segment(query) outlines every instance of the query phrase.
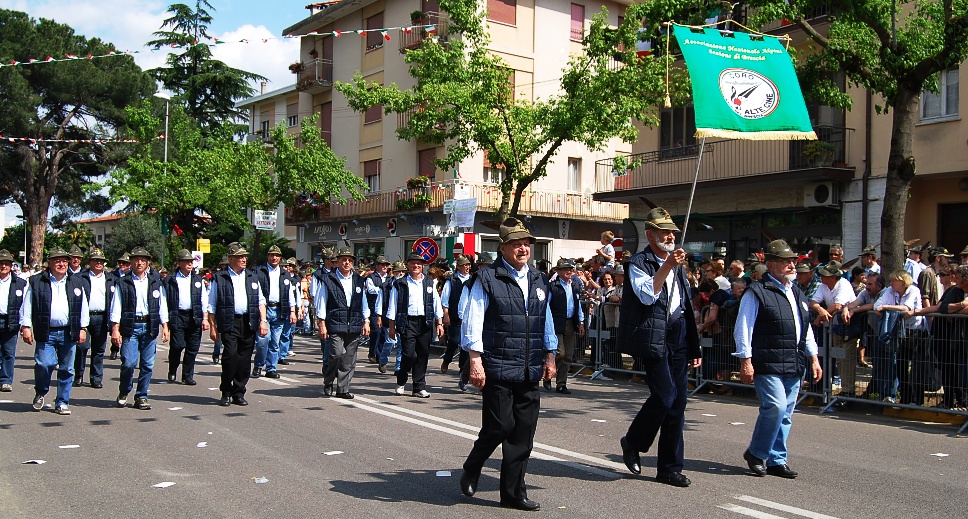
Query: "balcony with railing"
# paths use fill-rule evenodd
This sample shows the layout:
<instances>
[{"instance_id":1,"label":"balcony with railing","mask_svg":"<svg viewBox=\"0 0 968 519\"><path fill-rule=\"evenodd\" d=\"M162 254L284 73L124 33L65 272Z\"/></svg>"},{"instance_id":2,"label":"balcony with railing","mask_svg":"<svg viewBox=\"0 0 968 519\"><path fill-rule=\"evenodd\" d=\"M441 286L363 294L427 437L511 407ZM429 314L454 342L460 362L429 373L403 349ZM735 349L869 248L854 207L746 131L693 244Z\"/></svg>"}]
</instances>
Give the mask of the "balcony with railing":
<instances>
[{"instance_id":1,"label":"balcony with railing","mask_svg":"<svg viewBox=\"0 0 968 519\"><path fill-rule=\"evenodd\" d=\"M448 38L449 24L449 18L446 13L434 12L425 12L424 18L411 21L411 27L400 29L399 42L399 52L402 54L411 49L417 48L428 38L432 36L436 38L440 41L444 41Z\"/></svg>"},{"instance_id":2,"label":"balcony with railing","mask_svg":"<svg viewBox=\"0 0 968 519\"><path fill-rule=\"evenodd\" d=\"M321 92L332 88L333 82L333 61L330 59L314 59L303 64L302 68L296 72L297 76L296 83L296 90L313 94Z\"/></svg>"},{"instance_id":3,"label":"balcony with railing","mask_svg":"<svg viewBox=\"0 0 968 519\"><path fill-rule=\"evenodd\" d=\"M393 190L368 193L362 201L350 200L345 205L333 204L316 205L298 202L291 208L287 207L286 214L287 223L293 224L327 220L373 217L442 210L445 200L454 198L455 184L459 184L462 191L478 201L478 211L493 212L499 209L501 204L501 194L498 185L450 180L432 184L427 188L408 189L404 187ZM621 203L600 202L580 193L558 192L528 189L522 196L519 208L520 215L618 222L628 217L628 205Z\"/></svg>"},{"instance_id":4,"label":"balcony with railing","mask_svg":"<svg viewBox=\"0 0 968 519\"><path fill-rule=\"evenodd\" d=\"M700 185L712 186L760 181L775 178L793 178L796 171L804 178L811 178L844 181L853 179L854 167L846 163L850 148L850 128L827 126L815 126L818 141L771 141L725 140L706 142L699 171L698 181ZM695 176L700 145L690 145L631 155L625 155L597 161L595 165L595 199L600 200L627 200L646 192L666 192L677 191L689 186Z\"/></svg>"}]
</instances>

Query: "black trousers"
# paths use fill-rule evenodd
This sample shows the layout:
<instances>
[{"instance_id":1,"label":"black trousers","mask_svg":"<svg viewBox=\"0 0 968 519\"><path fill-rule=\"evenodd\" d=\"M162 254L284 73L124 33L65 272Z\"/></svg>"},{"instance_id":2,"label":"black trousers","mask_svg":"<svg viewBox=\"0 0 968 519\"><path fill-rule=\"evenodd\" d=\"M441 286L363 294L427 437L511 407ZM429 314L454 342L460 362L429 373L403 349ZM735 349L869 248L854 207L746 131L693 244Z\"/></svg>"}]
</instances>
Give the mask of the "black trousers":
<instances>
[{"instance_id":1,"label":"black trousers","mask_svg":"<svg viewBox=\"0 0 968 519\"><path fill-rule=\"evenodd\" d=\"M74 371L75 380L82 380L87 361L88 351L90 351L91 362L90 367L90 382L103 382L103 363L108 333L108 316L103 312L99 314L91 313L88 329L88 336L85 344L78 344L76 349Z\"/></svg>"},{"instance_id":2,"label":"black trousers","mask_svg":"<svg viewBox=\"0 0 968 519\"><path fill-rule=\"evenodd\" d=\"M500 497L502 501L528 498L524 479L527 469L527 464L532 450L540 404L540 395L537 382L506 382L487 379L482 392L483 409L482 414L482 427L478 437L463 466L464 471L471 474L480 474L484 464L499 444L502 446L503 456L500 477Z\"/></svg>"},{"instance_id":3,"label":"black trousers","mask_svg":"<svg viewBox=\"0 0 968 519\"><path fill-rule=\"evenodd\" d=\"M447 334L446 338L447 342L447 346L442 360L445 363L452 363L454 358L458 353L459 349L460 328L460 324L456 325L452 324L447 327Z\"/></svg>"},{"instance_id":4,"label":"black trousers","mask_svg":"<svg viewBox=\"0 0 968 519\"><path fill-rule=\"evenodd\" d=\"M416 393L426 388L426 375L429 358L429 350L433 329L424 316L414 316L407 319L405 332L399 337L402 357L400 370L396 373L398 386L405 385L412 370L413 382L412 391ZM398 336L402 330L397 327Z\"/></svg>"},{"instance_id":5,"label":"black trousers","mask_svg":"<svg viewBox=\"0 0 968 519\"><path fill-rule=\"evenodd\" d=\"M666 334L665 352L659 359L644 359L644 367L647 374L650 395L629 426L626 437L630 447L646 453L659 435L657 467L658 472L682 472L684 454L683 445L684 413L688 395L687 375L688 371L688 347L685 340L687 322L683 317L676 321L669 324Z\"/></svg>"},{"instance_id":6,"label":"black trousers","mask_svg":"<svg viewBox=\"0 0 968 519\"><path fill-rule=\"evenodd\" d=\"M233 323L233 329L228 332L219 331L223 348L221 362L222 369L220 390L232 396L246 394L246 385L250 375L256 332L250 325L248 315L235 315Z\"/></svg>"},{"instance_id":7,"label":"black trousers","mask_svg":"<svg viewBox=\"0 0 968 519\"><path fill-rule=\"evenodd\" d=\"M192 311L184 312L179 310L175 316L173 322L169 323L171 334L171 340L169 354L169 375L176 374L179 366L182 362L182 354L184 354L182 379L194 378L195 363L200 347L202 329L200 324L196 322Z\"/></svg>"}]
</instances>

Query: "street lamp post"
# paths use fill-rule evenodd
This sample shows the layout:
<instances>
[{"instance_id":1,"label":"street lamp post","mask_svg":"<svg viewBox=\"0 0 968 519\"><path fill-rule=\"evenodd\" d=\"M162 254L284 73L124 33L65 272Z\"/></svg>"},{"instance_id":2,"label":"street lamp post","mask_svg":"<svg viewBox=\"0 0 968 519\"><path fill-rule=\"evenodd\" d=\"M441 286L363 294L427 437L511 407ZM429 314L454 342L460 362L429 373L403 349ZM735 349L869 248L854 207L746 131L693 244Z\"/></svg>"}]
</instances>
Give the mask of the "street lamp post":
<instances>
[{"instance_id":1,"label":"street lamp post","mask_svg":"<svg viewBox=\"0 0 968 519\"><path fill-rule=\"evenodd\" d=\"M24 244L23 249L21 253L22 259L22 265L26 265L28 257L27 254L27 221L25 215L21 214L16 217L21 220L23 225L24 239Z\"/></svg>"},{"instance_id":2,"label":"street lamp post","mask_svg":"<svg viewBox=\"0 0 968 519\"><path fill-rule=\"evenodd\" d=\"M164 176L167 177L167 167L168 147L169 137L168 133L169 129L169 109L170 97L168 94L161 92L157 92L153 96L165 100L165 120L164 139L165 143L164 148L164 156L163 160L164 166ZM163 246L161 252L161 267L165 268L165 254L167 245L164 241L164 231L163 234ZM162 215L162 219L164 219L164 215Z\"/></svg>"}]
</instances>

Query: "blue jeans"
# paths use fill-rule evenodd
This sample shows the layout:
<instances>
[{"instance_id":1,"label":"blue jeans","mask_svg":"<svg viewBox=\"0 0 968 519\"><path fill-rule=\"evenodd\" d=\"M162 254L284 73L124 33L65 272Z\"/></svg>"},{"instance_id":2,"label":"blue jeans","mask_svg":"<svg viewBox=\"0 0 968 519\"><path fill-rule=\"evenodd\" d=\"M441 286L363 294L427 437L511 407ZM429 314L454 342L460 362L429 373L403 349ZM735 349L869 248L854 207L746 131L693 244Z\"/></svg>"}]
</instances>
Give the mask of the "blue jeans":
<instances>
[{"instance_id":1,"label":"blue jeans","mask_svg":"<svg viewBox=\"0 0 968 519\"><path fill-rule=\"evenodd\" d=\"M293 338L296 325L291 323L286 319L283 325L279 343L279 348L278 359L285 359L288 355L291 348Z\"/></svg>"},{"instance_id":2,"label":"blue jeans","mask_svg":"<svg viewBox=\"0 0 968 519\"><path fill-rule=\"evenodd\" d=\"M127 337L122 337L121 354L122 365L120 371L119 393L126 395L131 391L133 384L133 375L136 364L139 369L135 398L147 398L149 385L152 374L156 353L156 345L157 337L149 336L147 323L135 323L132 334Z\"/></svg>"},{"instance_id":3,"label":"blue jeans","mask_svg":"<svg viewBox=\"0 0 968 519\"><path fill-rule=\"evenodd\" d=\"M57 368L57 396L54 405L69 404L74 374L74 359L76 347L76 343L71 341L66 328L49 331L48 337L42 342L39 338L35 337L35 391L37 395L46 395L50 388L50 383L53 372Z\"/></svg>"},{"instance_id":4,"label":"blue jeans","mask_svg":"<svg viewBox=\"0 0 968 519\"><path fill-rule=\"evenodd\" d=\"M280 348L280 339L282 335L284 320L279 318L279 314L278 307L267 307L266 312L266 316L268 323L269 333L264 337L257 337L254 364L254 368L260 369L264 367L267 372L276 371ZM285 322L288 322L288 314L285 318Z\"/></svg>"},{"instance_id":5,"label":"blue jeans","mask_svg":"<svg viewBox=\"0 0 968 519\"><path fill-rule=\"evenodd\" d=\"M759 414L753 432L749 450L752 455L765 461L768 466L782 465L787 463L787 442L792 424L792 418L802 380L800 376L763 375L757 374L754 378L754 387L760 401Z\"/></svg>"},{"instance_id":6,"label":"blue jeans","mask_svg":"<svg viewBox=\"0 0 968 519\"><path fill-rule=\"evenodd\" d=\"M5 330L0 333L0 340L3 340L0 344L0 384L13 384L13 379L16 352L18 341L18 333L15 329L11 331Z\"/></svg>"}]
</instances>

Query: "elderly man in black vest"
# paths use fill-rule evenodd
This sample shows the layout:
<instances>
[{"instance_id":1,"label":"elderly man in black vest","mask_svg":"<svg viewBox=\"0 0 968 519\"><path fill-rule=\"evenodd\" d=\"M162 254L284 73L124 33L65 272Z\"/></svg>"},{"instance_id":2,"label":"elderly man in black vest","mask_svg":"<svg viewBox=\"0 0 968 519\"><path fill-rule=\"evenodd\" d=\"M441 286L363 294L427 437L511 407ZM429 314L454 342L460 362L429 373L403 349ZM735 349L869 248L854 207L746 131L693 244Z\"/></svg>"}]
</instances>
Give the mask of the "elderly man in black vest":
<instances>
[{"instance_id":1,"label":"elderly man in black vest","mask_svg":"<svg viewBox=\"0 0 968 519\"><path fill-rule=\"evenodd\" d=\"M229 267L213 275L210 287L208 310L211 337L213 341L220 340L222 345L221 362L222 368L219 405L224 407L233 404L244 406L249 404L244 397L249 377L256 336L265 337L268 333L268 323L266 319L266 300L259 286L258 276L246 269L248 252L238 243L231 243L228 252Z\"/></svg>"},{"instance_id":2,"label":"elderly man in black vest","mask_svg":"<svg viewBox=\"0 0 968 519\"><path fill-rule=\"evenodd\" d=\"M333 396L335 379L335 397L352 400L353 396L348 390L355 371L359 338L370 335L369 306L364 302L365 280L353 270L354 254L347 246L337 250L337 268L323 278L324 289L319 291L320 297L317 313L320 337L331 340L331 358L324 376L324 395Z\"/></svg>"},{"instance_id":3,"label":"elderly man in black vest","mask_svg":"<svg viewBox=\"0 0 968 519\"><path fill-rule=\"evenodd\" d=\"M555 356L558 347L549 304L552 297L544 274L528 266L534 238L522 222L510 217L499 227L501 258L491 265L478 271L471 282L467 297L460 344L469 354L470 384L482 390L482 429L463 466L460 489L467 497L475 494L483 465L499 444L503 453L500 480L500 504L504 507L532 511L540 509L540 504L529 499L524 479L528 460L531 454L540 405L539 380L549 380L556 375Z\"/></svg>"},{"instance_id":4,"label":"elderly man in black vest","mask_svg":"<svg viewBox=\"0 0 968 519\"><path fill-rule=\"evenodd\" d=\"M177 269L174 275L169 275L164 281L167 297L171 338L169 354L168 381L175 382L178 368L182 364L182 382L187 385L197 385L194 379L195 363L200 347L201 333L209 328L205 311L208 299L208 294L201 277L193 269L194 258L188 249L181 249L176 256Z\"/></svg>"},{"instance_id":5,"label":"elderly man in black vest","mask_svg":"<svg viewBox=\"0 0 968 519\"><path fill-rule=\"evenodd\" d=\"M252 378L260 378L264 367L266 377L278 379L277 365L281 339L285 324L294 325L297 309L295 304L294 279L281 264L282 255L279 247L274 245L269 248L267 255L267 263L259 266L255 271L267 306L266 314L269 330L267 335L257 340Z\"/></svg>"},{"instance_id":6,"label":"elderly man in black vest","mask_svg":"<svg viewBox=\"0 0 968 519\"><path fill-rule=\"evenodd\" d=\"M131 265L130 260L130 256L128 252L124 252L118 259L116 263L116 269L107 274L113 278L116 286L122 278L130 272ZM112 342L110 349L110 360L117 360L120 349L120 345L116 345ZM113 294L109 297L113 298Z\"/></svg>"},{"instance_id":7,"label":"elderly man in black vest","mask_svg":"<svg viewBox=\"0 0 968 519\"><path fill-rule=\"evenodd\" d=\"M89 323L88 300L83 281L79 277L67 275L69 258L68 253L55 245L48 254L48 269L31 277L28 283L20 316L20 328L25 344L35 344L35 395L32 408L39 411L43 409L46 395L49 390L52 373L57 369L57 394L54 407L55 412L62 415L70 415L69 401L73 382L74 358L77 344L87 341L87 327Z\"/></svg>"},{"instance_id":8,"label":"elderly man in black vest","mask_svg":"<svg viewBox=\"0 0 968 519\"><path fill-rule=\"evenodd\" d=\"M734 355L740 359L741 380L747 384L753 383L760 402L759 413L749 446L743 456L754 475L762 477L767 474L790 479L799 475L787 465L787 441L792 425L792 416L805 372L816 382L820 380L822 372L817 356L818 348L810 325L807 296L795 285L797 255L784 240L773 240L765 253L768 272L760 281L752 283L741 300L734 330L736 349Z\"/></svg>"},{"instance_id":9,"label":"elderly man in black vest","mask_svg":"<svg viewBox=\"0 0 968 519\"><path fill-rule=\"evenodd\" d=\"M27 281L12 273L13 255L5 249L0 251L0 392L11 392L14 375L14 367L20 324L19 314L25 298Z\"/></svg>"},{"instance_id":10,"label":"elderly man in black vest","mask_svg":"<svg viewBox=\"0 0 968 519\"><path fill-rule=\"evenodd\" d=\"M89 340L82 344L78 344L75 362L75 373L74 386L81 386L88 350L90 350L91 361L90 366L90 384L93 389L103 389L103 362L109 330L109 311L116 289L117 277L109 275L105 270L106 259L101 250L95 249L91 252L88 262L88 268L79 275L86 281L88 292L89 310L90 320L88 328L88 334Z\"/></svg>"},{"instance_id":11,"label":"elderly man in black vest","mask_svg":"<svg viewBox=\"0 0 968 519\"><path fill-rule=\"evenodd\" d=\"M698 368L701 364L701 355L696 323L690 299L690 285L683 265L686 261L686 252L681 248L676 248L675 232L680 231L664 208L655 208L649 212L645 223L648 246L627 260L618 341L618 351L642 358L651 394L631 423L625 436L620 440L625 464L635 475L641 472L640 452L648 452L658 436L656 481L678 487L688 487L692 482L682 473L684 453L683 429L685 420L684 414L688 395L687 376L689 368Z\"/></svg>"},{"instance_id":12,"label":"elderly man in black vest","mask_svg":"<svg viewBox=\"0 0 968 519\"><path fill-rule=\"evenodd\" d=\"M432 395L426 391L426 372L429 359L429 349L433 332L439 338L443 336L442 307L438 293L435 287L435 281L423 273L425 259L420 254L412 253L407 258L408 275L393 281L386 316L389 320L388 333L391 339L398 339L402 358L400 369L396 372L397 382L396 394L401 395L405 394L405 386L411 369L413 373L412 395L421 398L428 398Z\"/></svg>"},{"instance_id":13,"label":"elderly man in black vest","mask_svg":"<svg viewBox=\"0 0 968 519\"><path fill-rule=\"evenodd\" d=\"M120 346L122 362L117 406L124 407L133 385L133 376L136 365L139 369L134 404L135 409L149 410L148 394L156 353L156 346L160 329L162 343L169 341L168 323L169 315L166 295L160 275L149 271L151 255L144 247L135 247L130 253L132 268L118 283L111 306L110 319L112 330L112 342Z\"/></svg>"},{"instance_id":14,"label":"elderly man in black vest","mask_svg":"<svg viewBox=\"0 0 968 519\"><path fill-rule=\"evenodd\" d=\"M441 299L443 310L443 323L447 330L447 346L440 369L442 373L447 373L449 365L456 354L460 349L459 366L463 367L466 362L467 356L465 351L459 348L460 342L460 332L462 321L458 311L459 303L464 286L470 279L471 260L467 256L461 255L456 261L456 271L445 283L441 293Z\"/></svg>"},{"instance_id":15,"label":"elderly man in black vest","mask_svg":"<svg viewBox=\"0 0 968 519\"><path fill-rule=\"evenodd\" d=\"M553 318L555 331L559 344L559 348L556 363L557 376L556 391L562 394L570 394L571 390L567 388L567 380L575 349L576 337L584 336L584 316L580 303L580 296L582 289L580 282L573 282L576 266L573 260L565 258L560 258L555 267L556 277L549 283L549 290L552 296L550 307ZM543 381L546 391L551 389L551 379Z\"/></svg>"},{"instance_id":16,"label":"elderly man in black vest","mask_svg":"<svg viewBox=\"0 0 968 519\"><path fill-rule=\"evenodd\" d=\"M310 293L316 301L320 296L320 292L325 286L323 282L325 276L335 269L336 255L335 257L335 247L331 249L323 248L321 252L323 259L323 266L317 269L310 278ZM329 364L331 347L331 339L325 339L320 336L320 345L323 363L322 373L324 377Z\"/></svg>"}]
</instances>

